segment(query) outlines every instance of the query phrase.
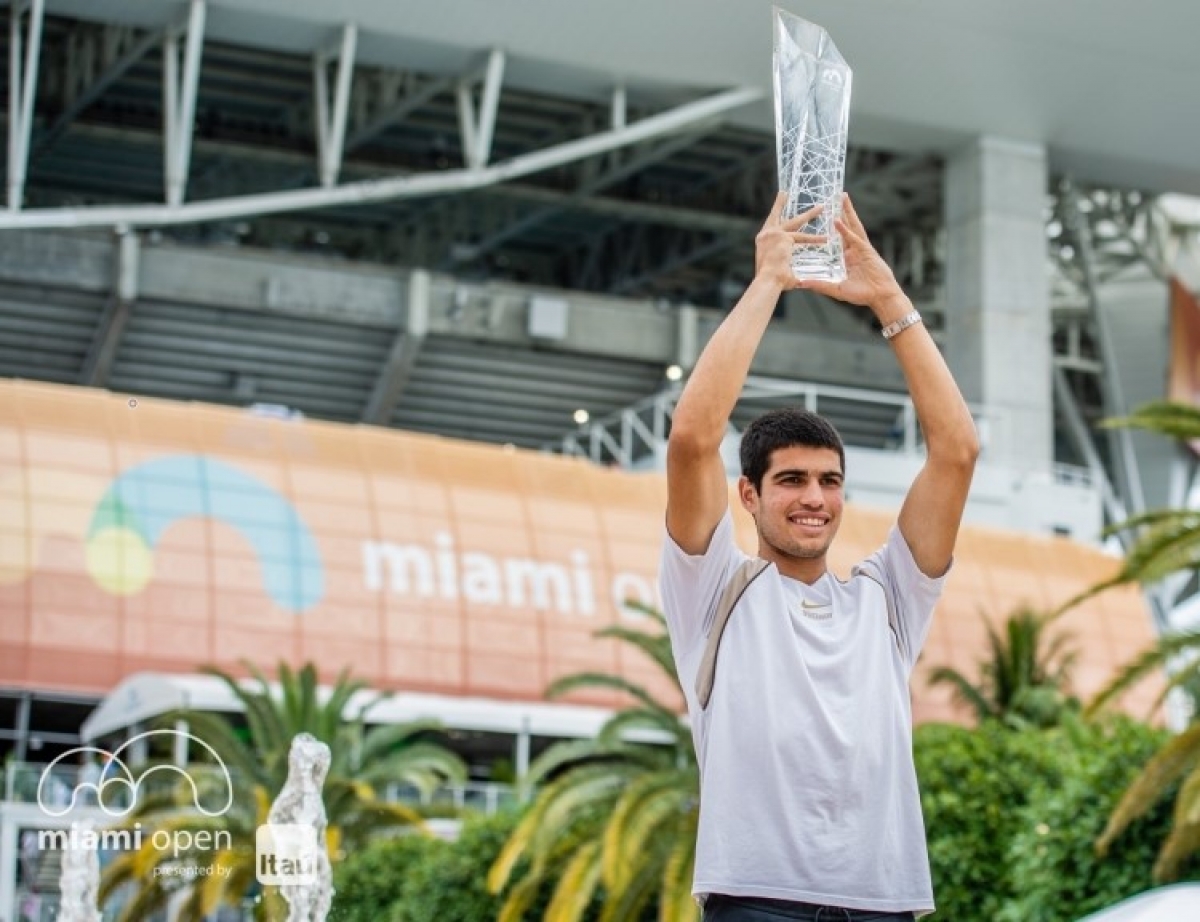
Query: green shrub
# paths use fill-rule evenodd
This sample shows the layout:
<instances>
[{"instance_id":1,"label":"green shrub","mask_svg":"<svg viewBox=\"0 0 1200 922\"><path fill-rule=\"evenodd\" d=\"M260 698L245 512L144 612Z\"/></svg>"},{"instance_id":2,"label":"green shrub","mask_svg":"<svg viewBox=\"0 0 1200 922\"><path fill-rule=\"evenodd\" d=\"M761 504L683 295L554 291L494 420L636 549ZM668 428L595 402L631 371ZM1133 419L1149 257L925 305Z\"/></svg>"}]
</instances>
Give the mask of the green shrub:
<instances>
[{"instance_id":1,"label":"green shrub","mask_svg":"<svg viewBox=\"0 0 1200 922\"><path fill-rule=\"evenodd\" d=\"M1017 729L988 721L977 729L943 725L922 725L914 734L914 755L921 787L938 918L964 922L1069 922L1153 886L1151 871L1159 847L1170 828L1173 792L1166 792L1152 811L1117 840L1106 857L1096 855L1094 844L1126 787L1166 738L1163 732L1123 717L1092 725L1071 717L1056 729Z\"/></svg>"},{"instance_id":2,"label":"green shrub","mask_svg":"<svg viewBox=\"0 0 1200 922\"><path fill-rule=\"evenodd\" d=\"M517 821L516 813L505 812L489 817L475 817L465 820L458 840L453 843L441 843L441 848L426 850L405 873L406 881L403 894L392 906L389 922L494 922L501 904L500 899L488 893L486 886L487 871Z\"/></svg>"},{"instance_id":3,"label":"green shrub","mask_svg":"<svg viewBox=\"0 0 1200 922\"><path fill-rule=\"evenodd\" d=\"M412 835L378 842L344 860L335 870L335 894L329 922L494 922L503 900L486 891L487 873L521 816L517 811L505 811L490 817L474 816L464 821L458 841L448 842L429 836ZM525 917L531 922L542 918L558 875L551 872ZM598 899L584 916L585 922L598 918Z\"/></svg>"},{"instance_id":4,"label":"green shrub","mask_svg":"<svg viewBox=\"0 0 1200 922\"><path fill-rule=\"evenodd\" d=\"M1032 778L1057 778L1056 752L1047 742L1050 731L1015 730L989 720L976 729L951 725L929 724L918 727L914 735L914 756L920 784L938 918L966 922L994 922L998 911L1014 894L1014 884L1006 870L1009 843L1020 827L1020 808L1025 804Z\"/></svg>"},{"instance_id":5,"label":"green shrub","mask_svg":"<svg viewBox=\"0 0 1200 922\"><path fill-rule=\"evenodd\" d=\"M421 862L447 848L449 844L430 836L415 833L377 841L334 865L334 893L329 922L382 922L390 917L392 904L405 896L409 882L408 870Z\"/></svg>"},{"instance_id":6,"label":"green shrub","mask_svg":"<svg viewBox=\"0 0 1200 922\"><path fill-rule=\"evenodd\" d=\"M1087 727L1084 745L1061 747L1061 771L1057 779L1032 778L1032 788L1010 848L1008 863L1016 891L997 922L1070 922L1154 886L1152 870L1159 847L1170 829L1175 791L1166 791L1152 809L1118 838L1102 859L1093 846L1125 789L1167 738L1163 732L1121 717L1101 727ZM1193 863L1191 874L1200 877L1200 865Z\"/></svg>"}]
</instances>

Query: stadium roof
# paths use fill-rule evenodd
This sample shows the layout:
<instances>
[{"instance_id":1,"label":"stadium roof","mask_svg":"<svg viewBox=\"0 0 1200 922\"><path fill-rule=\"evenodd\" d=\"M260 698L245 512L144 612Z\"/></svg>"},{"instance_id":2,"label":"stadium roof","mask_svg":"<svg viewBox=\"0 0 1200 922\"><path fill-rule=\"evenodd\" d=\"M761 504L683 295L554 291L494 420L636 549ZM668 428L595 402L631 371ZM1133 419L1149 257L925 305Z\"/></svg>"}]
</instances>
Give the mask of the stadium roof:
<instances>
[{"instance_id":1,"label":"stadium roof","mask_svg":"<svg viewBox=\"0 0 1200 922\"><path fill-rule=\"evenodd\" d=\"M765 0L567 4L525 0L459 0L452 4L295 0L46 0L23 211L0 212L0 227L38 219L141 227L143 273L179 244L263 259L260 303L219 304L220 281L174 277L174 290L123 305L112 258L65 272L63 236L7 238L30 271L0 274L0 374L233 404L278 403L321 418L378 422L448 435L535 446L570 433L574 408L601 416L659 391L674 348L632 356L618 350L641 321L614 319L571 352L486 328L498 315L494 283L628 300L632 311L731 307L753 270L752 238L777 182L770 96L770 5ZM1154 190L1200 191L1200 123L1186 117L1198 76L1192 41L1200 6L1157 4L1133 14L1111 0L1003 4L813 0L793 10L827 27L856 72L846 182L876 242L936 329L944 282L943 161L957 145L982 133L1046 144L1054 176L1124 188L1098 191L1087 210L1102 283L1149 249L1131 237ZM323 295L288 286L296 259L327 267L348 259L377 274L421 266L455 290L445 313L483 325L406 343L401 303L384 322L313 314ZM94 208L130 218L141 208L163 215L165 123L188 107L165 105L166 47L176 50L176 100L186 97L188 35L200 36L186 184L175 183L185 210L231 202L326 194L320 174L334 172L336 189L380 180L432 182L437 193L176 222L96 221ZM814 298L786 306L788 317L833 360L796 366L792 376L898 391L900 383L861 370L879 343L864 315ZM490 165L546 156L551 165L516 178L476 185L460 175L474 148L462 136L463 99L469 97L476 126L484 126L490 87L496 91ZM333 110L341 61L351 61L340 163L319 155L322 118L313 93L319 59ZM1056 288L1055 305L1066 308L1055 344L1083 341L1076 367L1096 365L1080 309L1084 268L1067 265L1073 280ZM1082 250L1061 227L1051 254L1066 265ZM1079 387L1086 411L1098 413L1097 387L1085 380ZM200 251L177 249L197 266Z\"/></svg>"},{"instance_id":2,"label":"stadium roof","mask_svg":"<svg viewBox=\"0 0 1200 922\"><path fill-rule=\"evenodd\" d=\"M371 704L365 715L370 724L395 724L421 720L437 720L447 729L572 738L592 738L612 713L611 709L574 704L502 701L404 692L381 697L378 692L364 690L351 698L344 711L348 719L355 718L363 707ZM123 680L110 692L80 728L81 739L88 742L127 732L172 711L241 712L241 704L224 682L215 676L136 673ZM326 695L331 690L323 686L319 693Z\"/></svg>"}]
</instances>

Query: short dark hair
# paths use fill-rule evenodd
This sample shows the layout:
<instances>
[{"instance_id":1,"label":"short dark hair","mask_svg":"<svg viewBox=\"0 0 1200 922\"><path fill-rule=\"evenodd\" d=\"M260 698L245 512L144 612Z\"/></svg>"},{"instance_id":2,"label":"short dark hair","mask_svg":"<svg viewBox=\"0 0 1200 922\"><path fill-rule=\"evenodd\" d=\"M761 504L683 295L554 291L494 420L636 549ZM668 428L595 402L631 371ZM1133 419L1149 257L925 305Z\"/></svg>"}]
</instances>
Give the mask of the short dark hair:
<instances>
[{"instance_id":1,"label":"short dark hair","mask_svg":"<svg viewBox=\"0 0 1200 922\"><path fill-rule=\"evenodd\" d=\"M776 450L796 446L831 449L837 452L843 475L845 471L845 454L842 440L836 429L826 418L802 408L788 407L766 412L755 419L743 432L739 452L742 473L760 493L763 478L769 466L771 454Z\"/></svg>"}]
</instances>

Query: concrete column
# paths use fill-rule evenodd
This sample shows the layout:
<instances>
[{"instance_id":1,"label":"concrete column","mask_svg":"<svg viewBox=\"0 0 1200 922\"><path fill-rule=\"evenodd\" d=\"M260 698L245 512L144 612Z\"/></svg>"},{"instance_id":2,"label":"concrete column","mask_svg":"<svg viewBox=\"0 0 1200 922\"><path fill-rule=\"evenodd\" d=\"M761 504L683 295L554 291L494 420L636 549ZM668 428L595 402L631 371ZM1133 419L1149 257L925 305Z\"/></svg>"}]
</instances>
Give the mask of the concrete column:
<instances>
[{"instance_id":1,"label":"concrete column","mask_svg":"<svg viewBox=\"0 0 1200 922\"><path fill-rule=\"evenodd\" d=\"M967 400L987 413L980 426L985 461L1022 472L1049 472L1053 462L1052 353L1045 227L1047 176L1045 150L1040 146L993 138L978 138L949 155L945 176L946 258L946 358Z\"/></svg>"},{"instance_id":2,"label":"concrete column","mask_svg":"<svg viewBox=\"0 0 1200 922\"><path fill-rule=\"evenodd\" d=\"M524 717L515 740L514 753L514 767L515 783L519 786L523 785L529 769L531 753L531 743L530 722L528 717Z\"/></svg>"},{"instance_id":3,"label":"concrete column","mask_svg":"<svg viewBox=\"0 0 1200 922\"><path fill-rule=\"evenodd\" d=\"M25 761L28 755L31 703L31 694L26 692L21 694L18 702L16 724L16 736L14 748L14 758L17 763Z\"/></svg>"},{"instance_id":4,"label":"concrete column","mask_svg":"<svg viewBox=\"0 0 1200 922\"><path fill-rule=\"evenodd\" d=\"M132 743L128 751L127 764L138 765L145 762L150 757L147 742L145 738L137 739L144 731L144 727L139 723L133 723L126 729L127 741Z\"/></svg>"},{"instance_id":5,"label":"concrete column","mask_svg":"<svg viewBox=\"0 0 1200 922\"><path fill-rule=\"evenodd\" d=\"M0 920L14 920L18 918L16 910L16 885L19 871L18 864L19 849L18 824L11 804L0 803Z\"/></svg>"}]
</instances>

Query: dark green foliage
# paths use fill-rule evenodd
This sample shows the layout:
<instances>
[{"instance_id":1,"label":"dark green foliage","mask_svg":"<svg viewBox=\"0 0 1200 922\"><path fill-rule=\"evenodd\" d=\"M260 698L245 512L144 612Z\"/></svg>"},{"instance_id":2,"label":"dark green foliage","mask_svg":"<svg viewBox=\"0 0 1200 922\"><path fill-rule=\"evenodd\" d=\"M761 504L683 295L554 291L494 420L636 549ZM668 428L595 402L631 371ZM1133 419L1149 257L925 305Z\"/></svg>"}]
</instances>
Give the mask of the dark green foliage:
<instances>
[{"instance_id":1,"label":"dark green foliage","mask_svg":"<svg viewBox=\"0 0 1200 922\"><path fill-rule=\"evenodd\" d=\"M1162 839L1154 871L1156 881L1179 880L1200 858L1200 723L1193 717L1192 725L1153 756L1115 804L1099 842L1102 851L1109 848L1124 835L1129 824L1157 808L1166 789L1177 792L1173 824ZM1110 532L1125 533L1132 539L1120 572L1067 603L1065 609L1114 585L1138 582L1147 587L1170 575L1200 571L1200 511L1186 507L1175 509L1160 509L1135 515L1111 528ZM1164 632L1153 647L1129 663L1100 694L1090 708L1096 709L1148 675L1159 675L1165 668L1169 675L1168 685L1180 688L1195 701L1200 684L1200 632ZM1184 403L1158 402L1141 407L1129 418L1106 420L1105 426L1139 428L1186 442L1193 446L1200 444L1200 407Z\"/></svg>"},{"instance_id":2,"label":"dark green foliage","mask_svg":"<svg viewBox=\"0 0 1200 922\"><path fill-rule=\"evenodd\" d=\"M1071 670L1076 657L1069 635L1060 633L1052 636L1049 630L1053 619L1043 613L1024 607L1011 613L1000 631L985 619L989 652L980 665L980 680L975 684L957 670L943 666L930 672L929 685L950 685L956 701L973 710L977 721L1002 720L1014 725L1051 726L1059 722L1064 714L1078 709L1078 703L1067 694Z\"/></svg>"},{"instance_id":3,"label":"dark green foliage","mask_svg":"<svg viewBox=\"0 0 1200 922\"><path fill-rule=\"evenodd\" d=\"M1168 792L1144 817L1132 823L1101 858L1094 845L1123 791L1167 737L1165 733L1124 719L1111 722L1104 733L1090 729L1086 746L1063 747L1059 777L1036 779L1009 854L1012 877L1018 884L1017 895L998 918L998 922L1070 922L1156 885L1153 874L1157 854L1171 827L1173 791ZM1200 862L1184 869L1184 877L1200 878Z\"/></svg>"},{"instance_id":4,"label":"dark green foliage","mask_svg":"<svg viewBox=\"0 0 1200 922\"><path fill-rule=\"evenodd\" d=\"M605 893L599 922L631 922L646 915L664 922L696 922L700 915L691 894L698 809L699 774L690 733L670 701L659 701L646 689L622 677L605 673L583 673L560 678L546 692L552 698L580 688L618 690L634 702L610 716L595 739L558 742L533 762L524 783L538 787L529 809L490 869L488 882L492 891L507 894L497 922L534 918L535 900L553 883L547 916L557 922L582 922ZM649 657L680 690L662 614L643 607L650 629L614 625L598 631L595 636L627 642ZM630 732L652 732L664 741L650 746L628 740Z\"/></svg>"},{"instance_id":5,"label":"dark green foliage","mask_svg":"<svg viewBox=\"0 0 1200 922\"><path fill-rule=\"evenodd\" d=\"M920 783L938 918L966 922L993 922L1000 908L1015 894L1015 883L1006 872L1008 846L1019 828L1033 778L1057 776L1057 756L1045 732L1015 731L996 721L987 721L974 730L959 726L931 724L917 728L914 739L914 756Z\"/></svg>"},{"instance_id":6,"label":"dark green foliage","mask_svg":"<svg viewBox=\"0 0 1200 922\"><path fill-rule=\"evenodd\" d=\"M1166 736L1163 732L1121 717L1099 725L1068 718L1063 726L1051 729L1014 729L992 721L975 730L945 725L926 725L915 731L914 754L920 780L938 913L932 918L961 922L1069 922L1154 885L1152 871L1156 853L1170 825L1170 797L1165 797L1147 817L1131 826L1105 857L1098 856L1094 845L1122 791Z\"/></svg>"},{"instance_id":7,"label":"dark green foliage","mask_svg":"<svg viewBox=\"0 0 1200 922\"><path fill-rule=\"evenodd\" d=\"M409 835L376 843L347 858L336 870L335 893L331 922L495 922L505 894L491 895L486 888L486 874L521 817L512 811L489 817L473 817L465 822L457 842L448 842L429 836ZM531 922L542 919L553 888L548 883L534 900L525 918ZM584 919L595 920L598 902L594 902Z\"/></svg>"},{"instance_id":8,"label":"dark green foliage","mask_svg":"<svg viewBox=\"0 0 1200 922\"><path fill-rule=\"evenodd\" d=\"M501 898L488 893L485 881L487 869L498 853L515 825L516 819L512 813L502 813L491 817L470 819L465 822L459 839L453 843L439 842L429 849L405 872L406 884L401 898L392 904L391 914L385 918L390 922L494 922L501 904Z\"/></svg>"},{"instance_id":9,"label":"dark green foliage","mask_svg":"<svg viewBox=\"0 0 1200 922\"><path fill-rule=\"evenodd\" d=\"M390 906L407 895L410 888L408 870L431 854L435 854L448 847L446 843L426 835L414 833L377 841L354 853L334 868L334 896L329 922L380 922L387 919Z\"/></svg>"}]
</instances>

